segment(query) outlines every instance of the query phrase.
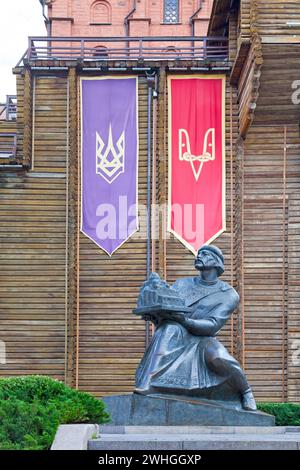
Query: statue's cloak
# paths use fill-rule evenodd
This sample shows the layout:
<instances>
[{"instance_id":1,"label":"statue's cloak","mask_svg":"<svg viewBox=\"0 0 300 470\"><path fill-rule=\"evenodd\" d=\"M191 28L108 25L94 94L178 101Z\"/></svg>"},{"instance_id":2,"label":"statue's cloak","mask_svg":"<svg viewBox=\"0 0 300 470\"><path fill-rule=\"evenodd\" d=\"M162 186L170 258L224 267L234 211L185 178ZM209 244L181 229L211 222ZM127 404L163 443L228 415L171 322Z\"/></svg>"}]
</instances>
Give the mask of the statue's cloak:
<instances>
[{"instance_id":1,"label":"statue's cloak","mask_svg":"<svg viewBox=\"0 0 300 470\"><path fill-rule=\"evenodd\" d=\"M210 342L216 342L221 348L225 349L214 337L230 317L239 302L239 297L235 290L225 282L219 280L213 284L203 283L198 276L191 278L186 278L176 281L173 286L185 301L186 306L191 307L193 313L185 314L197 324L197 320L203 319L208 320L209 327L207 336L192 334L180 324L174 321L162 321L155 330L152 340L136 372L136 387L145 388L154 387L158 389L176 389L179 393L199 391L213 388L228 380L226 375L220 376L215 373L207 366L205 358L205 350Z\"/></svg>"}]
</instances>

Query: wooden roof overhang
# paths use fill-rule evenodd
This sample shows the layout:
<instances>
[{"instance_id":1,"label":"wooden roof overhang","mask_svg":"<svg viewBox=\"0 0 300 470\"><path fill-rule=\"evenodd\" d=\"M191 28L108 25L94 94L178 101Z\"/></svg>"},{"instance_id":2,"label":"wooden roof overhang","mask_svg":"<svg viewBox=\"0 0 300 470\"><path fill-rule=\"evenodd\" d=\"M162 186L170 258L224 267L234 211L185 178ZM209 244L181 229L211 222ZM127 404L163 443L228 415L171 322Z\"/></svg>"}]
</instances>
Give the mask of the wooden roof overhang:
<instances>
[{"instance_id":1,"label":"wooden roof overhang","mask_svg":"<svg viewBox=\"0 0 300 470\"><path fill-rule=\"evenodd\" d=\"M228 24L230 12L232 8L236 8L240 0L214 0L208 30L208 36L212 36L216 37L221 36L228 36ZM240 41L237 52L235 60L232 66L232 70L231 74L230 81L232 85L236 85L240 76L245 60L247 57L250 47L250 39Z\"/></svg>"},{"instance_id":2,"label":"wooden roof overhang","mask_svg":"<svg viewBox=\"0 0 300 470\"><path fill-rule=\"evenodd\" d=\"M230 10L236 2L235 0L214 0L209 24L208 29L208 36L227 36L227 30Z\"/></svg>"}]
</instances>

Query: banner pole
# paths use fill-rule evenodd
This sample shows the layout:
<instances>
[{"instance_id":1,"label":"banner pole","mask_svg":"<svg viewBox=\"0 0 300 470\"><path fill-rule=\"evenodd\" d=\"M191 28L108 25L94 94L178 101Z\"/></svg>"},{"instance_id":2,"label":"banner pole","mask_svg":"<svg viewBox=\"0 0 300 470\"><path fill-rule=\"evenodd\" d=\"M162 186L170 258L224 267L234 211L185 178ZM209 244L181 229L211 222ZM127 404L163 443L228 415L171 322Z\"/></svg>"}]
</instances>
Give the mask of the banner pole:
<instances>
[{"instance_id":1,"label":"banner pole","mask_svg":"<svg viewBox=\"0 0 300 470\"><path fill-rule=\"evenodd\" d=\"M157 90L158 82L158 76L156 73L155 78L155 84L153 92L153 105L152 103L153 110L152 117L153 115L152 126L152 209L156 206L157 200L156 184L157 182L157 102L158 94ZM156 211L154 215L152 211L151 224L151 254L152 258L151 265L151 270L156 272L156 242L157 230Z\"/></svg>"},{"instance_id":2,"label":"banner pole","mask_svg":"<svg viewBox=\"0 0 300 470\"><path fill-rule=\"evenodd\" d=\"M147 82L148 88L148 96L147 119L147 239L146 262L146 273L148 279L151 272L151 263L152 259L151 254L151 159L152 155L151 140L151 130L152 104L153 90L155 83L155 72L151 73L146 73ZM150 341L150 323L148 320L146 323L146 330L145 345L147 349Z\"/></svg>"}]
</instances>

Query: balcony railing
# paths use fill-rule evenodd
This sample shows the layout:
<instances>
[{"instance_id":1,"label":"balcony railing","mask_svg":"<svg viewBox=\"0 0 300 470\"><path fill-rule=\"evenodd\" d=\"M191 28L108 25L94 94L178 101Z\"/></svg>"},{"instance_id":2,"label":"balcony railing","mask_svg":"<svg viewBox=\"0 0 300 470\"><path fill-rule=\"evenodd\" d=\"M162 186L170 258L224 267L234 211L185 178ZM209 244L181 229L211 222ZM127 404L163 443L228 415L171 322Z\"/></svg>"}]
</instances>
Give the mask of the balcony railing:
<instances>
[{"instance_id":1,"label":"balcony railing","mask_svg":"<svg viewBox=\"0 0 300 470\"><path fill-rule=\"evenodd\" d=\"M17 99L16 95L7 95L6 98L6 102L4 103L0 103L0 120L16 120L17 114Z\"/></svg>"},{"instance_id":2,"label":"balcony railing","mask_svg":"<svg viewBox=\"0 0 300 470\"><path fill-rule=\"evenodd\" d=\"M136 61L185 61L198 60L226 61L228 58L228 42L226 38L202 37L185 37L178 36L174 37L30 37L27 50L16 66L22 65L23 61L62 60L103 61L131 60Z\"/></svg>"}]
</instances>

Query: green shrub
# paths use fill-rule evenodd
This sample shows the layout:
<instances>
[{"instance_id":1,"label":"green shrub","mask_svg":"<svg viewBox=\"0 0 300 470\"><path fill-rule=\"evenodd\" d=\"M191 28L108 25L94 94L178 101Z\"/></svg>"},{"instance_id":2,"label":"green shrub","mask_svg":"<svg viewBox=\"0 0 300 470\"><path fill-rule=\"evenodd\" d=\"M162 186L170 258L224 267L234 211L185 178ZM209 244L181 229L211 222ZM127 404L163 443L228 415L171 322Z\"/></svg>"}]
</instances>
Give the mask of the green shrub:
<instances>
[{"instance_id":1,"label":"green shrub","mask_svg":"<svg viewBox=\"0 0 300 470\"><path fill-rule=\"evenodd\" d=\"M275 416L275 424L278 426L300 426L300 404L288 403L260 403L257 408L261 411Z\"/></svg>"},{"instance_id":2,"label":"green shrub","mask_svg":"<svg viewBox=\"0 0 300 470\"><path fill-rule=\"evenodd\" d=\"M0 378L0 449L29 450L38 450L49 449L52 443L59 424L78 423L105 423L109 421L109 416L105 410L103 402L87 393L74 390L60 382L45 376L29 376L23 377Z\"/></svg>"}]
</instances>

